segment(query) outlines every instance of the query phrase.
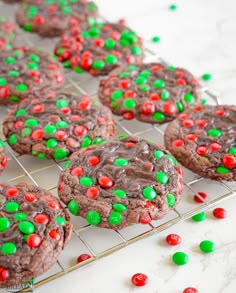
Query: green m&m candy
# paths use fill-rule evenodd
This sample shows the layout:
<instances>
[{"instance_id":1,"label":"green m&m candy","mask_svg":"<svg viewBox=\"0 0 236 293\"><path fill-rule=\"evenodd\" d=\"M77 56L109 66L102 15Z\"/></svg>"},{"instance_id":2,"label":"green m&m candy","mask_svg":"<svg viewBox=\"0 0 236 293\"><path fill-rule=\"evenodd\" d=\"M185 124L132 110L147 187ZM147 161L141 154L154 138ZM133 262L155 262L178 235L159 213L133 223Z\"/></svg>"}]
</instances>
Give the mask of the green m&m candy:
<instances>
[{"instance_id":1,"label":"green m&m candy","mask_svg":"<svg viewBox=\"0 0 236 293\"><path fill-rule=\"evenodd\" d=\"M161 150L157 150L156 152L155 150L154 157L157 159L159 159L165 155L165 153Z\"/></svg>"},{"instance_id":2,"label":"green m&m candy","mask_svg":"<svg viewBox=\"0 0 236 293\"><path fill-rule=\"evenodd\" d=\"M177 265L184 265L188 263L189 259L187 254L183 252L176 252L172 257L173 262Z\"/></svg>"},{"instance_id":3,"label":"green m&m candy","mask_svg":"<svg viewBox=\"0 0 236 293\"><path fill-rule=\"evenodd\" d=\"M10 222L8 218L0 217L0 232L3 232L9 229L10 225Z\"/></svg>"},{"instance_id":4,"label":"green m&m candy","mask_svg":"<svg viewBox=\"0 0 236 293\"><path fill-rule=\"evenodd\" d=\"M123 204L119 203L114 203L116 204L112 204L114 205L112 206L114 210L120 213L127 211L127 207Z\"/></svg>"},{"instance_id":5,"label":"green m&m candy","mask_svg":"<svg viewBox=\"0 0 236 293\"><path fill-rule=\"evenodd\" d=\"M79 183L83 186L88 187L93 185L93 183L94 183L92 178L90 177L81 177L79 181Z\"/></svg>"},{"instance_id":6,"label":"green m&m candy","mask_svg":"<svg viewBox=\"0 0 236 293\"><path fill-rule=\"evenodd\" d=\"M176 201L174 194L169 193L166 198L167 202L169 207L171 208L175 205Z\"/></svg>"},{"instance_id":7,"label":"green m&m candy","mask_svg":"<svg viewBox=\"0 0 236 293\"><path fill-rule=\"evenodd\" d=\"M169 181L169 176L164 172L160 172L162 171L156 173L156 180L161 184L167 184Z\"/></svg>"},{"instance_id":8,"label":"green m&m candy","mask_svg":"<svg viewBox=\"0 0 236 293\"><path fill-rule=\"evenodd\" d=\"M57 216L56 219L57 224L61 226L65 226L66 225L66 221L63 217L59 216Z\"/></svg>"},{"instance_id":9,"label":"green m&m candy","mask_svg":"<svg viewBox=\"0 0 236 293\"><path fill-rule=\"evenodd\" d=\"M28 221L23 221L19 223L18 227L19 231L23 233L24 234L33 234L35 230L35 228L34 224Z\"/></svg>"},{"instance_id":10,"label":"green m&m candy","mask_svg":"<svg viewBox=\"0 0 236 293\"><path fill-rule=\"evenodd\" d=\"M71 200L68 204L67 206L69 210L72 214L77 216L79 212L79 207L78 203L74 200Z\"/></svg>"},{"instance_id":11,"label":"green m&m candy","mask_svg":"<svg viewBox=\"0 0 236 293\"><path fill-rule=\"evenodd\" d=\"M154 200L156 198L157 194L156 190L154 188L150 187L147 187L143 189L143 196L150 201Z\"/></svg>"},{"instance_id":12,"label":"green m&m candy","mask_svg":"<svg viewBox=\"0 0 236 293\"><path fill-rule=\"evenodd\" d=\"M56 149L53 155L54 159L58 160L62 160L66 158L68 155L68 154L67 150L61 149L63 148L60 148Z\"/></svg>"},{"instance_id":13,"label":"green m&m candy","mask_svg":"<svg viewBox=\"0 0 236 293\"><path fill-rule=\"evenodd\" d=\"M199 246L202 252L209 253L213 252L214 250L215 252L215 245L212 241L208 240L205 240L201 242Z\"/></svg>"},{"instance_id":14,"label":"green m&m candy","mask_svg":"<svg viewBox=\"0 0 236 293\"><path fill-rule=\"evenodd\" d=\"M18 212L20 213L16 213L13 218L15 221L22 221L26 219L27 218L27 214L22 212Z\"/></svg>"},{"instance_id":15,"label":"green m&m candy","mask_svg":"<svg viewBox=\"0 0 236 293\"><path fill-rule=\"evenodd\" d=\"M126 193L125 191L120 189L121 190L118 189L114 191L115 196L117 196L119 198L125 198L127 194Z\"/></svg>"},{"instance_id":16,"label":"green m&m candy","mask_svg":"<svg viewBox=\"0 0 236 293\"><path fill-rule=\"evenodd\" d=\"M119 212L115 211L113 211L112 213L111 211L110 217L109 215L108 221L110 224L115 226L119 225L122 221L122 216Z\"/></svg>"},{"instance_id":17,"label":"green m&m candy","mask_svg":"<svg viewBox=\"0 0 236 293\"><path fill-rule=\"evenodd\" d=\"M197 222L200 222L205 220L206 218L206 213L205 212L201 212L197 214L192 217L192 221L193 220Z\"/></svg>"},{"instance_id":18,"label":"green m&m candy","mask_svg":"<svg viewBox=\"0 0 236 293\"><path fill-rule=\"evenodd\" d=\"M17 212L19 208L19 204L16 202L9 202L5 204L5 210L10 213L12 213Z\"/></svg>"},{"instance_id":19,"label":"green m&m candy","mask_svg":"<svg viewBox=\"0 0 236 293\"><path fill-rule=\"evenodd\" d=\"M15 253L16 253L17 249L16 245L14 243L10 242L6 242L2 244L0 250L1 248L1 252L6 255L11 255Z\"/></svg>"},{"instance_id":20,"label":"green m&m candy","mask_svg":"<svg viewBox=\"0 0 236 293\"><path fill-rule=\"evenodd\" d=\"M97 211L93 210L89 212L88 213L86 216L86 218L89 224L92 225L96 226L97 225L101 222L101 217L99 213Z\"/></svg>"},{"instance_id":21,"label":"green m&m candy","mask_svg":"<svg viewBox=\"0 0 236 293\"><path fill-rule=\"evenodd\" d=\"M129 161L123 158L117 158L116 160L115 158L114 164L117 166L121 166L119 167L123 166L127 166L129 162L127 162Z\"/></svg>"}]
</instances>

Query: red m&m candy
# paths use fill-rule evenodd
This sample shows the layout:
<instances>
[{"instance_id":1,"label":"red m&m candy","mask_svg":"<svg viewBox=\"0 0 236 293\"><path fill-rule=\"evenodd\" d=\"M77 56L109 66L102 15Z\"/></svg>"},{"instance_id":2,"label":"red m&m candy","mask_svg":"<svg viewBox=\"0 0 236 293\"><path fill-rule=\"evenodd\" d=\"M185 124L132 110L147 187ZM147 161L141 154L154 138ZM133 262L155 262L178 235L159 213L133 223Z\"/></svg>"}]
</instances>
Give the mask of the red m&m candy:
<instances>
[{"instance_id":1,"label":"red m&m candy","mask_svg":"<svg viewBox=\"0 0 236 293\"><path fill-rule=\"evenodd\" d=\"M235 166L236 168L236 156L235 156L232 154L226 154L225 156L224 154L223 161L224 166L230 169L234 168Z\"/></svg>"},{"instance_id":2,"label":"red m&m candy","mask_svg":"<svg viewBox=\"0 0 236 293\"><path fill-rule=\"evenodd\" d=\"M198 196L199 195L205 200L209 199L208 198L208 195L206 193L202 192L198 192ZM203 203L204 202L201 198L196 195L194 195L194 200L199 203Z\"/></svg>"},{"instance_id":3,"label":"red m&m candy","mask_svg":"<svg viewBox=\"0 0 236 293\"><path fill-rule=\"evenodd\" d=\"M112 187L114 183L113 183L112 179L106 176L101 176L98 180L99 183L101 187L106 188L110 188Z\"/></svg>"},{"instance_id":4,"label":"red m&m candy","mask_svg":"<svg viewBox=\"0 0 236 293\"><path fill-rule=\"evenodd\" d=\"M180 244L182 240L180 236L176 234L170 234L166 237L166 241L169 245L173 245L174 246Z\"/></svg>"},{"instance_id":5,"label":"red m&m candy","mask_svg":"<svg viewBox=\"0 0 236 293\"><path fill-rule=\"evenodd\" d=\"M35 249L39 247L41 245L42 241L42 239L40 235L36 234L32 234L28 236L27 241L28 246Z\"/></svg>"},{"instance_id":6,"label":"red m&m candy","mask_svg":"<svg viewBox=\"0 0 236 293\"><path fill-rule=\"evenodd\" d=\"M213 214L216 218L221 219L226 218L227 216L227 211L225 209L221 208L216 208L213 210Z\"/></svg>"},{"instance_id":7,"label":"red m&m candy","mask_svg":"<svg viewBox=\"0 0 236 293\"><path fill-rule=\"evenodd\" d=\"M133 275L131 280L133 285L138 286L136 287L141 287L146 285L148 281L148 276L142 273L137 273Z\"/></svg>"},{"instance_id":8,"label":"red m&m candy","mask_svg":"<svg viewBox=\"0 0 236 293\"><path fill-rule=\"evenodd\" d=\"M91 255L87 254L81 254L77 259L77 263L80 263L91 258Z\"/></svg>"},{"instance_id":9,"label":"red m&m candy","mask_svg":"<svg viewBox=\"0 0 236 293\"><path fill-rule=\"evenodd\" d=\"M0 282L2 282L6 281L9 276L9 271L3 267L0 267Z\"/></svg>"}]
</instances>

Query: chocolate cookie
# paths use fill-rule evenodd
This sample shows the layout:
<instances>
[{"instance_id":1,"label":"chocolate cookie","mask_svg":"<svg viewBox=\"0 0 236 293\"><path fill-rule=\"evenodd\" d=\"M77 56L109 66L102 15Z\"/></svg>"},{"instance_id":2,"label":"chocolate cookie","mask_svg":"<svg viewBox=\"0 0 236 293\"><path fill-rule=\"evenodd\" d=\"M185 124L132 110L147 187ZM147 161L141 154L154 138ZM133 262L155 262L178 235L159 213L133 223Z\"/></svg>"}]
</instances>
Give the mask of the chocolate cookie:
<instances>
[{"instance_id":1,"label":"chocolate cookie","mask_svg":"<svg viewBox=\"0 0 236 293\"><path fill-rule=\"evenodd\" d=\"M7 49L12 49L12 47L14 43L16 35L16 33L15 26L11 23L7 21L5 17L0 17L0 50Z\"/></svg>"},{"instance_id":2,"label":"chocolate cookie","mask_svg":"<svg viewBox=\"0 0 236 293\"><path fill-rule=\"evenodd\" d=\"M165 144L167 148L178 161L184 166L194 172L204 177L220 181L223 180L232 181L236 181L236 106L229 106L223 105L214 106L206 105L196 107L181 114L172 122L168 126L165 133Z\"/></svg>"},{"instance_id":3,"label":"chocolate cookie","mask_svg":"<svg viewBox=\"0 0 236 293\"><path fill-rule=\"evenodd\" d=\"M57 160L65 159L68 155L82 147L87 147L93 144L99 144L114 134L115 127L110 110L104 106L99 106L91 101L88 96L78 97L71 94L58 93L50 98L44 98L40 97L35 99L30 98L31 102L27 100L19 104L10 114L5 120L3 124L3 131L10 146L19 154L31 154L40 158L53 158Z\"/></svg>"},{"instance_id":4,"label":"chocolate cookie","mask_svg":"<svg viewBox=\"0 0 236 293\"><path fill-rule=\"evenodd\" d=\"M7 164L8 160L5 153L5 146L4 142L0 139L0 175L5 168Z\"/></svg>"},{"instance_id":5,"label":"chocolate cookie","mask_svg":"<svg viewBox=\"0 0 236 293\"><path fill-rule=\"evenodd\" d=\"M64 82L63 72L60 63L52 59L47 53L31 48L19 48L19 49L1 52L0 57L0 104L6 104L19 102L22 99L32 93L42 91L46 92L61 87Z\"/></svg>"},{"instance_id":6,"label":"chocolate cookie","mask_svg":"<svg viewBox=\"0 0 236 293\"><path fill-rule=\"evenodd\" d=\"M87 31L80 32L79 27L73 27L61 37L61 41L57 45L55 51L59 61L64 62L64 67L69 67L76 68L80 67L85 70L89 71L93 75L106 75L113 69L122 64L141 64L143 60L144 56L142 45L142 40L137 36L135 32L131 30L122 24L114 23L97 23L89 27Z\"/></svg>"},{"instance_id":7,"label":"chocolate cookie","mask_svg":"<svg viewBox=\"0 0 236 293\"><path fill-rule=\"evenodd\" d=\"M18 285L28 281L42 274L50 268L55 263L70 237L72 227L69 221L69 216L67 212L63 210L57 198L53 196L47 191L38 187L23 183L15 186L0 185L0 279L0 287L6 287L14 285Z\"/></svg>"},{"instance_id":8,"label":"chocolate cookie","mask_svg":"<svg viewBox=\"0 0 236 293\"><path fill-rule=\"evenodd\" d=\"M145 140L133 137L125 137L124 139L112 141L102 145L88 148L72 154L70 165L61 173L58 190L60 199L67 205L70 212L74 215L78 215L86 218L89 224L106 228L115 229L120 229L127 226L138 223L147 224L153 220L157 220L161 218L171 209L176 205L180 198L182 191L182 172L181 168L172 156L167 152L163 146L153 144Z\"/></svg>"},{"instance_id":9,"label":"chocolate cookie","mask_svg":"<svg viewBox=\"0 0 236 293\"><path fill-rule=\"evenodd\" d=\"M86 29L90 23L94 23L95 21L94 17L96 17L97 13L97 6L92 2L88 2L85 0L30 0L26 0L21 5L18 10L16 14L16 19L18 23L24 30L37 33L43 37L54 37L59 36L67 30L73 26L77 26L81 29Z\"/></svg>"},{"instance_id":10,"label":"chocolate cookie","mask_svg":"<svg viewBox=\"0 0 236 293\"><path fill-rule=\"evenodd\" d=\"M180 68L168 67L158 63L152 63L139 66L132 65L127 67L120 67L111 72L107 78L100 83L99 93L99 97L102 103L110 108L114 114L121 115L126 119L131 119L135 118L142 121L150 123L164 123L172 120L181 112L188 108L201 103L201 87L191 73L184 69Z\"/></svg>"}]
</instances>

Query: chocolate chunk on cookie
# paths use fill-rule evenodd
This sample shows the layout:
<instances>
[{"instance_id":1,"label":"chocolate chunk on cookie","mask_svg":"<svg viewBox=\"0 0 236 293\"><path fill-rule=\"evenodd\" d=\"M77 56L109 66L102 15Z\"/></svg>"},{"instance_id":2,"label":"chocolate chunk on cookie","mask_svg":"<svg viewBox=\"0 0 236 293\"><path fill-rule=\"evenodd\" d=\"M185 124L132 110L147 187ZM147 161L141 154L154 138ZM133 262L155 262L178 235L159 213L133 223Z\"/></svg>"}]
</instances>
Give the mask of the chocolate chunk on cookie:
<instances>
[{"instance_id":1,"label":"chocolate chunk on cookie","mask_svg":"<svg viewBox=\"0 0 236 293\"><path fill-rule=\"evenodd\" d=\"M40 158L52 158L58 160L64 159L72 153L80 148L87 147L93 144L99 144L114 134L115 126L110 109L103 106L93 103L89 97L85 95L80 97L70 94L62 93L58 93L44 99L42 95L34 99L30 96L30 101L26 100L19 104L10 113L3 123L3 132L7 139L9 145L19 154L31 154Z\"/></svg>"},{"instance_id":2,"label":"chocolate chunk on cookie","mask_svg":"<svg viewBox=\"0 0 236 293\"><path fill-rule=\"evenodd\" d=\"M37 1L29 0L25 0L21 5L18 10L16 14L16 19L19 25L25 30L30 32L34 32L38 33L41 37L54 37L62 35L65 31L74 26L77 26L81 29L86 29L90 23L94 23L97 15L97 6L92 2L88 2L85 0L35 0Z\"/></svg>"},{"instance_id":3,"label":"chocolate chunk on cookie","mask_svg":"<svg viewBox=\"0 0 236 293\"><path fill-rule=\"evenodd\" d=\"M61 87L64 81L63 71L61 67L61 64L56 61L47 53L31 48L19 48L15 50L5 51L1 52L0 57L0 104L16 103L31 94L37 92L46 92Z\"/></svg>"},{"instance_id":4,"label":"chocolate chunk on cookie","mask_svg":"<svg viewBox=\"0 0 236 293\"><path fill-rule=\"evenodd\" d=\"M181 114L172 122L168 126L165 133L165 143L166 147L172 154L182 165L201 176L215 180L221 181L223 180L232 181L236 181L236 106L219 105L215 106L206 105L196 107Z\"/></svg>"},{"instance_id":5,"label":"chocolate chunk on cookie","mask_svg":"<svg viewBox=\"0 0 236 293\"><path fill-rule=\"evenodd\" d=\"M63 210L57 198L52 195L47 191L36 186L28 185L24 183L14 186L0 185L0 279L0 287L4 288L9 286L22 284L42 274L52 267L57 260L60 254L70 237L72 227L69 221L69 216L67 212Z\"/></svg>"},{"instance_id":6,"label":"chocolate chunk on cookie","mask_svg":"<svg viewBox=\"0 0 236 293\"><path fill-rule=\"evenodd\" d=\"M60 198L67 206L70 212L74 215L86 218L89 224L101 227L113 229L120 229L127 226L138 223L147 224L153 220L157 220L161 218L178 203L182 192L182 170L176 161L163 146L154 144L142 139L134 137L126 137L119 140L115 140L99 146L91 147L86 150L82 150L73 154L70 159L70 165L61 173L58 189Z\"/></svg>"},{"instance_id":7,"label":"chocolate chunk on cookie","mask_svg":"<svg viewBox=\"0 0 236 293\"><path fill-rule=\"evenodd\" d=\"M178 114L195 105L201 104L201 88L199 84L191 73L184 69L180 68L169 67L158 63L152 63L139 66L132 65L127 67L120 67L111 72L107 78L100 83L99 93L99 97L102 103L110 108L114 114L121 115L126 119L131 119L135 118L144 122L153 123L163 123L173 120Z\"/></svg>"},{"instance_id":8,"label":"chocolate chunk on cookie","mask_svg":"<svg viewBox=\"0 0 236 293\"><path fill-rule=\"evenodd\" d=\"M0 50L5 50L12 49L13 46L15 41L16 35L16 33L15 26L11 23L4 17L0 17Z\"/></svg>"},{"instance_id":9,"label":"chocolate chunk on cookie","mask_svg":"<svg viewBox=\"0 0 236 293\"><path fill-rule=\"evenodd\" d=\"M124 64L141 64L144 58L144 54L142 44L142 40L138 37L136 33L124 25L116 23L96 23L86 30L81 32L79 28L73 27L61 37L61 41L57 45L55 49L55 53L60 61L63 62L65 67L70 67L75 68L80 67L85 70L89 71L93 75L105 75L118 66Z\"/></svg>"},{"instance_id":10,"label":"chocolate chunk on cookie","mask_svg":"<svg viewBox=\"0 0 236 293\"><path fill-rule=\"evenodd\" d=\"M5 168L6 168L8 160L5 153L5 146L4 142L0 139L0 175Z\"/></svg>"}]
</instances>

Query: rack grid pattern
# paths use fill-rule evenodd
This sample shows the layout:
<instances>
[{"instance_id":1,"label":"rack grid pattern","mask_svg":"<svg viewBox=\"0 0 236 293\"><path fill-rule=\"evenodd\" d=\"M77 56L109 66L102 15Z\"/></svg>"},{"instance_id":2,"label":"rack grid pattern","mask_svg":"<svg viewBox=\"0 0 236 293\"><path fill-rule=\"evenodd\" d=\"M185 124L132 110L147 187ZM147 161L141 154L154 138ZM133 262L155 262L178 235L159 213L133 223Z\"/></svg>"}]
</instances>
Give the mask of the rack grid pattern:
<instances>
[{"instance_id":1,"label":"rack grid pattern","mask_svg":"<svg viewBox=\"0 0 236 293\"><path fill-rule=\"evenodd\" d=\"M147 225L138 225L126 228L119 231L108 230L95 227L88 225L87 222L79 217L72 216L72 223L74 226L71 240L59 259L52 269L42 276L38 278L35 284L21 290L23 292L31 292L36 288L79 268L97 260L139 240L164 230L171 226L189 218L200 212L210 208L231 197L236 195L236 183L220 183L201 178L184 168L185 173L184 192L181 201L178 206L165 217L158 221L154 221ZM1 176L1 183L15 184L21 182L25 182L41 186L57 196L57 185L60 172L63 170L63 162L57 162L50 160L39 160L30 156L23 156L17 154L7 145L7 152L9 159L7 170ZM134 120L127 121L120 117L114 116L117 126L117 136L121 134L135 135L144 138L152 138L153 142L163 143L163 137L166 125L152 125ZM80 75L70 71L66 71L66 85L64 89L66 91L75 93L79 95L88 94L97 102L97 91L99 80L85 73ZM47 51L51 52L57 40L41 39L36 35L22 32L24 31L19 30L19 44L40 47ZM11 6L11 10L7 5L0 3L1 15L8 16L10 20L14 21L15 6ZM157 62L168 64L156 54L150 50L146 48L146 62ZM221 104L220 99L205 88L203 92L204 97L212 104ZM7 108L0 107L0 138L4 139L1 131L2 127L2 123L7 112ZM76 260L79 255L85 253L91 254L91 258L77 265ZM196 205L193 200L194 194L203 200L202 204ZM209 195L209 199L206 201L197 193L203 191ZM0 290L1 293L6 291Z\"/></svg>"}]
</instances>

